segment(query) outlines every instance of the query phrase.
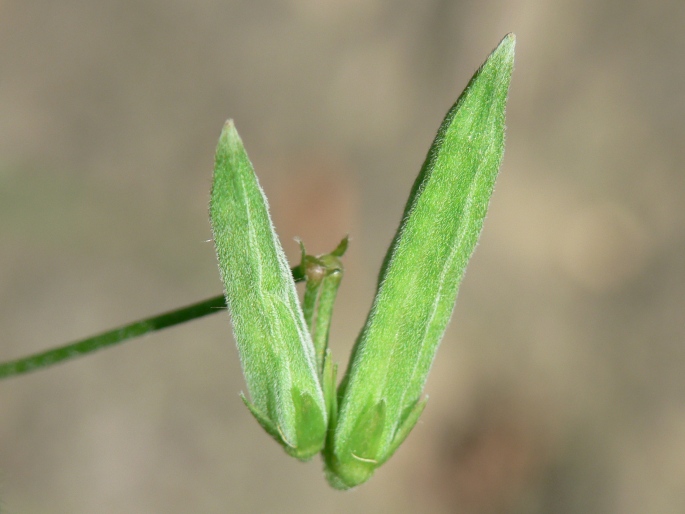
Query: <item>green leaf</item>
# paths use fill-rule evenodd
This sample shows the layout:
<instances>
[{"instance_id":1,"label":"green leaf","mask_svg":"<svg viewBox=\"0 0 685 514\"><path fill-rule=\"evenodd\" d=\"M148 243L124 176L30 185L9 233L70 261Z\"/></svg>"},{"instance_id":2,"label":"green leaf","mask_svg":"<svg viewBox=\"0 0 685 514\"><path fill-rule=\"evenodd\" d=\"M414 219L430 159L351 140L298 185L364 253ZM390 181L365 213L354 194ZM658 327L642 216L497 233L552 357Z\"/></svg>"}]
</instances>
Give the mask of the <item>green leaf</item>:
<instances>
[{"instance_id":1,"label":"green leaf","mask_svg":"<svg viewBox=\"0 0 685 514\"><path fill-rule=\"evenodd\" d=\"M377 293L370 313L355 346L350 364L339 390L340 401L334 434L329 439L325 452L328 480L335 488L349 488L368 480L376 468L389 458L417 421L424 404L420 399L429 370L454 306L460 281L479 237L504 150L505 107L513 67L515 38L509 33L477 72L444 119L411 192L401 223L381 269Z\"/></svg>"},{"instance_id":2,"label":"green leaf","mask_svg":"<svg viewBox=\"0 0 685 514\"><path fill-rule=\"evenodd\" d=\"M226 302L232 318L234 333L251 401L246 403L261 425L292 455L301 460L308 460L323 448L326 436L328 417L312 343L297 296L293 278L269 216L266 198L258 183L251 164L232 121L228 121L223 129L217 149L210 207L210 216L220 270L225 288Z\"/></svg>"}]
</instances>

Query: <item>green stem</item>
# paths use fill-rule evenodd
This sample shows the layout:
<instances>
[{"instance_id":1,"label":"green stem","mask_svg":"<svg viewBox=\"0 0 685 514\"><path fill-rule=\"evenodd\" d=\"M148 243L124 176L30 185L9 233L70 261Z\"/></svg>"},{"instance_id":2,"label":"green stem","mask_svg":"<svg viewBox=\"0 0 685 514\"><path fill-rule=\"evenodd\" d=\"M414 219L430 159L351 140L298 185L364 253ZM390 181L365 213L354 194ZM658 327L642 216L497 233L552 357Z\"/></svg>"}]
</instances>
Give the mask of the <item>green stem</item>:
<instances>
[{"instance_id":1,"label":"green stem","mask_svg":"<svg viewBox=\"0 0 685 514\"><path fill-rule=\"evenodd\" d=\"M343 273L343 267L340 259L347 249L348 239L346 236L334 251L328 254L316 256L307 256L304 247L301 242L302 262L297 269L301 270L306 280L306 286L303 301L303 311L306 323L311 335L317 362L317 370L320 375L324 373L324 363L328 345L328 341L333 307Z\"/></svg>"},{"instance_id":2,"label":"green stem","mask_svg":"<svg viewBox=\"0 0 685 514\"><path fill-rule=\"evenodd\" d=\"M91 353L149 333L222 311L226 309L225 297L221 295L184 307L125 325L106 332L67 344L63 346L10 361L0 363L0 380L44 368L55 364ZM304 280L304 276L297 269L293 268L293 277L296 282Z\"/></svg>"},{"instance_id":3,"label":"green stem","mask_svg":"<svg viewBox=\"0 0 685 514\"><path fill-rule=\"evenodd\" d=\"M324 372L324 361L327 350L333 307L343 273L341 264L339 268L328 268L328 274L322 281L318 294L315 325L312 334L311 334L318 366L318 370L320 374ZM340 261L336 259L338 265Z\"/></svg>"},{"instance_id":4,"label":"green stem","mask_svg":"<svg viewBox=\"0 0 685 514\"><path fill-rule=\"evenodd\" d=\"M306 279L305 291L303 297L302 307L306 325L313 339L313 337L315 330L315 319L316 305L323 279L321 276L316 276L309 274Z\"/></svg>"},{"instance_id":5,"label":"green stem","mask_svg":"<svg viewBox=\"0 0 685 514\"><path fill-rule=\"evenodd\" d=\"M99 350L145 334L218 312L226 308L225 297L221 295L178 309L128 324L106 332L56 348L11 361L0 363L0 379L6 378L26 373Z\"/></svg>"}]
</instances>

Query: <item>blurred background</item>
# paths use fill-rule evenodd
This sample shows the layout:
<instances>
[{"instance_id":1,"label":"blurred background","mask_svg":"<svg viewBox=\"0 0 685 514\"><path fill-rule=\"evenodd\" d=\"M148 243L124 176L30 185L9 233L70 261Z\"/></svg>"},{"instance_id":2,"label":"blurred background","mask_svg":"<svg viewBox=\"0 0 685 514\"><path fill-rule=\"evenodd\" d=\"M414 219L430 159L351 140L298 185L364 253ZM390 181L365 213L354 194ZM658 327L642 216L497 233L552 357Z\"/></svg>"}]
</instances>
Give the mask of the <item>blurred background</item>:
<instances>
[{"instance_id":1,"label":"blurred background","mask_svg":"<svg viewBox=\"0 0 685 514\"><path fill-rule=\"evenodd\" d=\"M289 458L258 426L238 397L244 384L227 314L204 318L82 359L0 383L0 511L11 513L585 513L685 513L685 204L685 130L685 3L678 1L395 1L381 0L195 1L65 0L61 2L0 0L0 361L20 357L222 292L207 217L214 148L225 118L234 118L271 204L274 221L289 258L298 259L297 235L312 253L328 252L349 232L351 243L332 329L332 350L343 365L370 305L378 269L399 220L408 192L443 116L476 69L507 32L517 33L517 55L507 116L507 152L481 240L463 283L453 319L440 349L425 391L431 398L422 420L395 456L366 484L346 494L329 489L317 460L306 465Z\"/></svg>"}]
</instances>

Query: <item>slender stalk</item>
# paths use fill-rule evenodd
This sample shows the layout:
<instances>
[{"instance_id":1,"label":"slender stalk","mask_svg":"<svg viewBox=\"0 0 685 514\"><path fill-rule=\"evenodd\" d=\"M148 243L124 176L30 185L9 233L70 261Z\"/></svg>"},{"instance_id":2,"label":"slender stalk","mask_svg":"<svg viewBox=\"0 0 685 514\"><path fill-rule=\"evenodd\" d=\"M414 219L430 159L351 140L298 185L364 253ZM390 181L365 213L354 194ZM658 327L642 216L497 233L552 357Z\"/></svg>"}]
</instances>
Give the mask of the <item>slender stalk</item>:
<instances>
[{"instance_id":1,"label":"slender stalk","mask_svg":"<svg viewBox=\"0 0 685 514\"><path fill-rule=\"evenodd\" d=\"M48 367L55 364L91 353L149 333L219 312L226 309L225 296L220 295L191 305L160 314L113 329L106 332L67 344L63 346L10 361L0 363L0 380ZM293 277L296 282L305 280L299 270L293 269Z\"/></svg>"},{"instance_id":2,"label":"slender stalk","mask_svg":"<svg viewBox=\"0 0 685 514\"><path fill-rule=\"evenodd\" d=\"M47 367L57 363L91 353L142 335L221 311L226 308L225 297L221 295L175 310L131 323L115 329L56 348L11 361L0 363L0 379L11 377Z\"/></svg>"},{"instance_id":3,"label":"slender stalk","mask_svg":"<svg viewBox=\"0 0 685 514\"><path fill-rule=\"evenodd\" d=\"M324 364L328 346L328 341L333 307L343 273L343 267L340 258L346 252L348 244L347 235L331 253L317 256L306 255L304 245L300 241L302 257L301 264L292 270L294 277L299 270L307 281L302 304L305 321L311 335L317 362L318 373L322 375L324 371Z\"/></svg>"}]
</instances>

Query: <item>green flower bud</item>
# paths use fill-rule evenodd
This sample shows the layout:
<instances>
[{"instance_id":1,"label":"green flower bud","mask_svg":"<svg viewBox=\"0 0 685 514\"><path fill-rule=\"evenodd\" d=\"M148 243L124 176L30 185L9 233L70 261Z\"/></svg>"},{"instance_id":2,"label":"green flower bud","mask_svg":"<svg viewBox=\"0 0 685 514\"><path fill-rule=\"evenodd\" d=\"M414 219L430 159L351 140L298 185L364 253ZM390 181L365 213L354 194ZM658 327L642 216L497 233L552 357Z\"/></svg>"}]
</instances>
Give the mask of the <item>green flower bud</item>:
<instances>
[{"instance_id":1,"label":"green flower bud","mask_svg":"<svg viewBox=\"0 0 685 514\"><path fill-rule=\"evenodd\" d=\"M503 154L504 140L505 105L513 67L515 38L509 33L473 77L465 90L445 117L411 192L401 223L381 269L376 297L366 323L358 339L347 371L338 392L339 401L337 419L330 421L334 429L324 450L329 482L336 488L345 489L365 482L394 452L407 436L417 421L425 405L420 397L437 348L453 310L459 285L480 233Z\"/></svg>"},{"instance_id":2,"label":"green flower bud","mask_svg":"<svg viewBox=\"0 0 685 514\"><path fill-rule=\"evenodd\" d=\"M324 446L328 422L328 416L312 341L298 299L293 278L269 216L266 197L260 187L240 138L232 122L228 121L223 129L217 149L210 207L210 215L221 275L224 283L227 306L232 318L234 333L251 401L242 399L263 428L283 446L287 453L301 460L308 460Z\"/></svg>"}]
</instances>

